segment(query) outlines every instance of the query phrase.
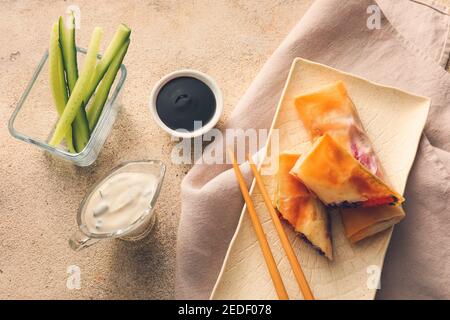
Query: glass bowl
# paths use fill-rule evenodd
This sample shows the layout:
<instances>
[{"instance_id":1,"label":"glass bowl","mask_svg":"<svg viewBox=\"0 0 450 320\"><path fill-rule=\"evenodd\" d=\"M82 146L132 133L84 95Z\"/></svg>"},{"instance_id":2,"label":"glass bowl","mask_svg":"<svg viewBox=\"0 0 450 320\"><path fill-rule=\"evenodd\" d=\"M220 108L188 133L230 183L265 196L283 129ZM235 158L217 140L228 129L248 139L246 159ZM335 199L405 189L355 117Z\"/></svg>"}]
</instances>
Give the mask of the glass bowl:
<instances>
[{"instance_id":1,"label":"glass bowl","mask_svg":"<svg viewBox=\"0 0 450 320\"><path fill-rule=\"evenodd\" d=\"M92 186L81 203L77 215L77 222L79 229L73 235L69 241L69 245L73 250L78 251L90 246L102 239L106 239L121 238L122 240L135 241L142 239L151 231L155 223L156 217L154 213L154 209L161 190L166 168L164 164L158 160L138 160L136 161L128 161L121 164L113 169L104 177ZM155 176L157 183L155 190L151 199L148 204L148 208L138 219L122 229L109 233L92 233L87 226L84 217L84 213L91 198L99 186L112 177L123 172L147 173Z\"/></svg>"},{"instance_id":2,"label":"glass bowl","mask_svg":"<svg viewBox=\"0 0 450 320\"><path fill-rule=\"evenodd\" d=\"M15 138L26 142L36 146L49 153L65 160L69 161L78 166L89 166L97 159L98 155L108 136L111 131L121 106L120 99L120 93L125 81L127 72L123 63L110 91L109 96L98 122L85 148L80 153L69 153L64 144L55 147L48 145L59 117L54 104L49 82L48 51L43 56L9 120L8 127L10 134ZM78 54L79 66L82 65L86 51L81 48L77 48ZM101 59L100 54L97 59ZM92 102L93 98L89 100Z\"/></svg>"}]
</instances>

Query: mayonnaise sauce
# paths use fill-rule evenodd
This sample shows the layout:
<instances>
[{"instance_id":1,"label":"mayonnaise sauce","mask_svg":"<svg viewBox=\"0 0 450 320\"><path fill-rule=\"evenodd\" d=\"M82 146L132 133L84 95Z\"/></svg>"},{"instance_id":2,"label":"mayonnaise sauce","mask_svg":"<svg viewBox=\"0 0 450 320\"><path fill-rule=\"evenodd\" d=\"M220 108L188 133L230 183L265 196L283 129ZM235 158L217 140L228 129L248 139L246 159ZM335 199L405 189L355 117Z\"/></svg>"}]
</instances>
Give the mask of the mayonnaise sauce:
<instances>
[{"instance_id":1,"label":"mayonnaise sauce","mask_svg":"<svg viewBox=\"0 0 450 320\"><path fill-rule=\"evenodd\" d=\"M131 225L136 221L145 213L151 210L150 203L156 191L158 181L154 175L146 173L130 172L123 172L112 176L106 180L93 191L84 211L84 222L89 232L98 234L115 232L126 228Z\"/></svg>"}]
</instances>

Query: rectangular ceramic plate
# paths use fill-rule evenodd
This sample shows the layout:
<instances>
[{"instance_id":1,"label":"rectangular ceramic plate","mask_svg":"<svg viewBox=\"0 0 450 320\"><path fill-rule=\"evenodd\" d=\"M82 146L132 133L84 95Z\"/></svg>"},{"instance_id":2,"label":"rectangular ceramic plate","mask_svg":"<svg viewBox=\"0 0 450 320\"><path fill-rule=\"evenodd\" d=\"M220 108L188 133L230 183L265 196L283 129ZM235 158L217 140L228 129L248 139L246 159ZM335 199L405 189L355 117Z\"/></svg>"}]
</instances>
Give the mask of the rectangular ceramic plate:
<instances>
[{"instance_id":1,"label":"rectangular ceramic plate","mask_svg":"<svg viewBox=\"0 0 450 320\"><path fill-rule=\"evenodd\" d=\"M310 145L308 136L297 115L294 106L295 97L340 80L344 82L391 183L400 193L404 192L408 174L413 163L422 131L425 124L430 104L430 99L403 92L397 89L380 85L317 63L298 58L294 60L270 131L279 130L279 151L292 150L304 153ZM289 226L285 225L288 235L314 294L317 299L374 299L376 292L376 279L380 274L392 231L392 228L353 245L345 237L339 214L331 214L334 260L330 261L320 255L295 234ZM221 271L212 294L211 299L276 299L277 297L260 248L249 218L244 207L238 226L229 248ZM291 299L303 299L259 191L253 182L251 189L252 198ZM265 175L263 179L269 193L274 195L275 185L275 175Z\"/></svg>"}]
</instances>

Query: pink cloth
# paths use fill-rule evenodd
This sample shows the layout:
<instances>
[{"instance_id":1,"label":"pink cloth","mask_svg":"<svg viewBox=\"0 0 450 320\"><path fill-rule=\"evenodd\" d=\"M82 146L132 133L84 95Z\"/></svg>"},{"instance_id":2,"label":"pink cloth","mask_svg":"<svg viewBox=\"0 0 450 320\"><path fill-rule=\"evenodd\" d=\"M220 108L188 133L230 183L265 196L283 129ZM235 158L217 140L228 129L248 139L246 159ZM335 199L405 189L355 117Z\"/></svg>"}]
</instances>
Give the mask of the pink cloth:
<instances>
[{"instance_id":1,"label":"pink cloth","mask_svg":"<svg viewBox=\"0 0 450 320\"><path fill-rule=\"evenodd\" d=\"M433 1L385 0L355 0L351 1L329 0L317 0L267 62L235 109L227 126L231 128L269 128L293 58L301 57L322 63L387 85L391 85L432 98L432 105L428 120L407 185L405 210L408 216L395 228L384 266L378 299L417 299L421 298L450 299L450 221L449 217L450 185L450 76L444 69L448 62L450 49L449 36L450 16L447 8L438 6ZM194 299L205 299L209 297L218 275L230 241L235 231L243 203L231 166L196 164L182 182L182 213L178 232L176 294L177 298ZM372 5L378 5L382 12L381 28L372 30L367 27L367 8ZM244 169L249 184L251 177L247 166Z\"/></svg>"}]
</instances>

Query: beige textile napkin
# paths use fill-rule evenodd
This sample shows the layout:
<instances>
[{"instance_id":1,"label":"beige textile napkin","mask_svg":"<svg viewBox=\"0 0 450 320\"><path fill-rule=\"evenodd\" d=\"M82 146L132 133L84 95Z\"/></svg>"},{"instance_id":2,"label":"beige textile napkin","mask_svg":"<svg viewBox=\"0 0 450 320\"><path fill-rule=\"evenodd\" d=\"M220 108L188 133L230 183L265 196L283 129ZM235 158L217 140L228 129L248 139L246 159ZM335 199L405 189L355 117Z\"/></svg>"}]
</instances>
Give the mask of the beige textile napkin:
<instances>
[{"instance_id":1,"label":"beige textile napkin","mask_svg":"<svg viewBox=\"0 0 450 320\"><path fill-rule=\"evenodd\" d=\"M391 0L354 0L350 1L330 0L317 0L264 66L236 107L227 125L228 128L269 128L292 61L296 57L301 57L328 65L369 79L373 81L392 86L432 98L432 104L428 120L407 185L405 209L407 217L395 227L382 273L381 288L376 297L382 299L450 299L450 87L450 76L444 69L448 62L450 49L449 36L450 17L448 8L437 5L435 1ZM218 275L230 241L235 231L243 203L233 172L228 165L214 165L196 164L184 179L181 187L182 197L182 211L177 239L176 297L184 299L205 299L209 297ZM366 22L379 8L381 17L379 25ZM242 165L249 185L251 180L248 167Z\"/></svg>"}]
</instances>

